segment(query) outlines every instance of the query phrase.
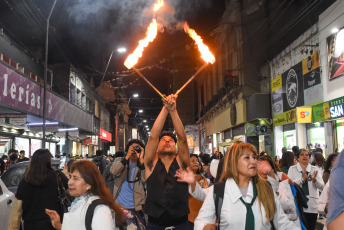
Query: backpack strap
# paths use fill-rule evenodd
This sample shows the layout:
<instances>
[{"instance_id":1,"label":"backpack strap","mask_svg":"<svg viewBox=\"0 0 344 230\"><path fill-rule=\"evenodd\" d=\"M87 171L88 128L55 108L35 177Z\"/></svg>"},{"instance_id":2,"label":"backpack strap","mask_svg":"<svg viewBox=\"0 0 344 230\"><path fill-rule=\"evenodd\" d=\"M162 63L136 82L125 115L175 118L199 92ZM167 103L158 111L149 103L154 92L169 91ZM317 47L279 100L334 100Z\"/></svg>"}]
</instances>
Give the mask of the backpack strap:
<instances>
[{"instance_id":1,"label":"backpack strap","mask_svg":"<svg viewBox=\"0 0 344 230\"><path fill-rule=\"evenodd\" d=\"M218 229L220 229L220 218L221 210L223 202L225 186L226 181L221 181L223 182L219 182L215 184L214 185L214 190L213 194L215 207L216 219L218 220L219 226L218 224Z\"/></svg>"},{"instance_id":2,"label":"backpack strap","mask_svg":"<svg viewBox=\"0 0 344 230\"><path fill-rule=\"evenodd\" d=\"M103 200L99 199L95 199L97 200L93 200L91 204L88 206L85 218L85 222L86 230L92 230L92 228L91 226L94 213L96 206L103 204L105 204L106 206L106 204Z\"/></svg>"}]
</instances>

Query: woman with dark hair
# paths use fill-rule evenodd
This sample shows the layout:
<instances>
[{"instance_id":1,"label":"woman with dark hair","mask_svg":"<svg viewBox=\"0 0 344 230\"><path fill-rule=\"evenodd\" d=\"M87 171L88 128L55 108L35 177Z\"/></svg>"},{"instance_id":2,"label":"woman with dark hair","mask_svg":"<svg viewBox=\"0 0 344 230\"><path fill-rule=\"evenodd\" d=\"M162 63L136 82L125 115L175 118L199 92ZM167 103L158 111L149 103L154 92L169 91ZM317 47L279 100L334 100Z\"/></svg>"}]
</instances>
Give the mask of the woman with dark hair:
<instances>
[{"instance_id":1,"label":"woman with dark hair","mask_svg":"<svg viewBox=\"0 0 344 230\"><path fill-rule=\"evenodd\" d=\"M258 161L258 172L263 178L268 180L273 190L276 194L284 211L288 217L290 221L293 221L299 230L301 227L301 223L299 218L294 200L294 196L290 184L292 185L294 184L286 174L282 172L276 163L272 159L270 156L262 156Z\"/></svg>"},{"instance_id":2,"label":"woman with dark hair","mask_svg":"<svg viewBox=\"0 0 344 230\"><path fill-rule=\"evenodd\" d=\"M282 156L282 157L280 161L280 168L284 173L288 174L288 171L291 166L295 165L295 156L293 152L289 151L285 152Z\"/></svg>"},{"instance_id":3,"label":"woman with dark hair","mask_svg":"<svg viewBox=\"0 0 344 230\"><path fill-rule=\"evenodd\" d=\"M314 155L313 161L315 164L316 169L317 168L318 173L322 178L323 176L323 174L325 166L325 160L321 152L313 152L313 157Z\"/></svg>"},{"instance_id":4,"label":"woman with dark hair","mask_svg":"<svg viewBox=\"0 0 344 230\"><path fill-rule=\"evenodd\" d=\"M59 205L58 196L57 179L57 175L51 166L51 152L47 149L40 149L35 151L33 155L30 163L22 181L19 184L16 196L18 203L18 213L22 208L22 213L21 215L24 222L24 226L25 230L45 230L54 229L49 218L45 213L45 208L58 210L60 214L62 214L62 210ZM61 179L66 188L67 186L68 179L61 174Z\"/></svg>"},{"instance_id":5,"label":"woman with dark hair","mask_svg":"<svg viewBox=\"0 0 344 230\"><path fill-rule=\"evenodd\" d=\"M307 203L308 207L303 209L306 220L305 226L307 230L314 230L316 225L317 217L318 214L317 203L319 196L319 190L323 190L324 184L322 177L318 173L317 168L309 163L310 155L307 149L302 149L299 156L299 163L291 167L288 172L288 175L293 182L301 187L308 199L309 199Z\"/></svg>"},{"instance_id":6,"label":"woman with dark hair","mask_svg":"<svg viewBox=\"0 0 344 230\"><path fill-rule=\"evenodd\" d=\"M338 155L337 153L332 153L334 154L330 154L327 159L324 170L323 176L323 180L325 184L326 184L330 176L331 171L334 163Z\"/></svg>"},{"instance_id":7,"label":"woman with dark hair","mask_svg":"<svg viewBox=\"0 0 344 230\"><path fill-rule=\"evenodd\" d=\"M198 155L194 154L190 154L190 168L195 175L195 179L198 184L203 188L208 188L210 184L210 181L202 174L203 170L202 165L198 157ZM201 207L202 207L203 201L198 200L193 197L194 196L189 195L189 206L190 212L188 216L189 226L190 224L190 229L193 229L194 225L194 221L196 218Z\"/></svg>"},{"instance_id":8,"label":"woman with dark hair","mask_svg":"<svg viewBox=\"0 0 344 230\"><path fill-rule=\"evenodd\" d=\"M224 160L224 167L220 181L224 183L224 195L221 209L215 211L214 190L214 186L210 187L202 207L195 221L195 230L206 229L214 229L219 225L220 229L270 229L273 225L277 229L295 229L294 223L290 222L282 209L277 198L274 194L269 184L257 174L257 152L255 147L249 143L239 142L235 142L227 151ZM179 181L183 181L183 174L178 174ZM217 215L217 211L221 211L217 219ZM219 224L215 223L218 218ZM189 184L193 183L190 179Z\"/></svg>"},{"instance_id":9,"label":"woman with dark hair","mask_svg":"<svg viewBox=\"0 0 344 230\"><path fill-rule=\"evenodd\" d=\"M63 222L61 223L59 214L55 211L46 209L46 212L50 218L51 222L55 229L86 229L85 224L85 218L87 209L92 202L97 199L101 199L105 204L98 205L95 209L92 220L91 227L94 230L111 230L115 228L115 225L121 225L122 221L123 212L120 206L116 204L110 192L107 188L98 168L93 162L86 160L82 160L78 161L74 161L71 166L71 177L68 183L71 196L76 197L69 208L69 212L64 214ZM115 224L113 219L113 214L115 214Z\"/></svg>"}]
</instances>

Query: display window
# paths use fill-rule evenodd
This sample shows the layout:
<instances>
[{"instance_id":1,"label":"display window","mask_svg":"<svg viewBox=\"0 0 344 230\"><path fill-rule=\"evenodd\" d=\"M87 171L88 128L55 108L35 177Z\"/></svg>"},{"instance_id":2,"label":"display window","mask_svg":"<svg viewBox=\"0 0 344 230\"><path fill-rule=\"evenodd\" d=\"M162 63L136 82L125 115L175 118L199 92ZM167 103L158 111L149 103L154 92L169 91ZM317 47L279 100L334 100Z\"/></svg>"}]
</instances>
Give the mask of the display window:
<instances>
[{"instance_id":1,"label":"display window","mask_svg":"<svg viewBox=\"0 0 344 230\"><path fill-rule=\"evenodd\" d=\"M4 156L2 155L7 155L9 150L12 148L12 138L2 137L0 137L0 157Z\"/></svg>"},{"instance_id":2,"label":"display window","mask_svg":"<svg viewBox=\"0 0 344 230\"><path fill-rule=\"evenodd\" d=\"M23 150L25 151L25 157L29 157L30 145L30 140L25 138L23 138L15 137L15 149L19 152Z\"/></svg>"},{"instance_id":3,"label":"display window","mask_svg":"<svg viewBox=\"0 0 344 230\"><path fill-rule=\"evenodd\" d=\"M33 155L35 151L41 148L42 144L42 140L36 139L31 139L31 155Z\"/></svg>"},{"instance_id":4,"label":"display window","mask_svg":"<svg viewBox=\"0 0 344 230\"><path fill-rule=\"evenodd\" d=\"M292 147L295 146L296 146L296 137L295 130L287 130L289 131L284 131L283 133L284 141L284 145L287 149L288 151L292 151Z\"/></svg>"}]
</instances>

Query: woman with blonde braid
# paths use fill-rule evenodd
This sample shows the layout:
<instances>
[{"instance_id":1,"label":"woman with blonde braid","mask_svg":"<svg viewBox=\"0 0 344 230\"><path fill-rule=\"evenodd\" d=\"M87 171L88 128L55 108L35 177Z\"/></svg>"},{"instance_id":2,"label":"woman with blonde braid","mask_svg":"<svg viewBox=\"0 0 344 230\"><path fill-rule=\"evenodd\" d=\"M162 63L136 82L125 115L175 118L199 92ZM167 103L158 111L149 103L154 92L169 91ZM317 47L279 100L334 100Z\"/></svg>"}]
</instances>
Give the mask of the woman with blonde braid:
<instances>
[{"instance_id":1,"label":"woman with blonde braid","mask_svg":"<svg viewBox=\"0 0 344 230\"><path fill-rule=\"evenodd\" d=\"M248 230L259 229L291 229L295 229L296 227L293 222L289 221L281 207L277 198L274 194L269 184L257 174L257 151L255 147L248 143L236 142L228 149L224 161L224 167L220 181L224 183L224 189L223 202L220 211L219 217L216 221L216 216L214 196L214 186L210 187L208 193L201 209L195 221L195 230L201 230L216 229L218 225L222 229Z\"/></svg>"}]
</instances>

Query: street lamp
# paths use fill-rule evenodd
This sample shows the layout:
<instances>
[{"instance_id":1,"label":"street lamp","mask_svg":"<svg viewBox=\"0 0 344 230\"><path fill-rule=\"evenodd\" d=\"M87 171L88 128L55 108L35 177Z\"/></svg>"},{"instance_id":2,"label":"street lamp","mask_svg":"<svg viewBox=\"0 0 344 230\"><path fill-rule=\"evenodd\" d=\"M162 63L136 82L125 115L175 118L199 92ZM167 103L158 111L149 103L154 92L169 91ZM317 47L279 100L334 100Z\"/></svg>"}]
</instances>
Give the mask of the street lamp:
<instances>
[{"instance_id":1,"label":"street lamp","mask_svg":"<svg viewBox=\"0 0 344 230\"><path fill-rule=\"evenodd\" d=\"M46 145L46 139L45 135L46 129L46 90L47 74L47 70L48 54L48 48L49 30L50 18L51 16L57 1L58 0L55 0L53 4L47 19L46 28L46 34L45 49L45 53L44 72L44 82L43 101L43 139L42 148L45 149Z\"/></svg>"},{"instance_id":2,"label":"street lamp","mask_svg":"<svg viewBox=\"0 0 344 230\"><path fill-rule=\"evenodd\" d=\"M125 53L127 48L121 47L116 50L113 50L110 55L107 65L103 74L102 79L99 86L100 86L99 91L100 96L100 100L102 99L101 97L101 93L102 83L107 72L108 67L111 60L114 52L123 53ZM116 113L115 123L116 123L115 140L117 147L118 145L118 116ZM99 120L100 122L101 116L101 103L99 103L98 108ZM99 137L99 144L98 142L99 148L101 145L101 141Z\"/></svg>"}]
</instances>

